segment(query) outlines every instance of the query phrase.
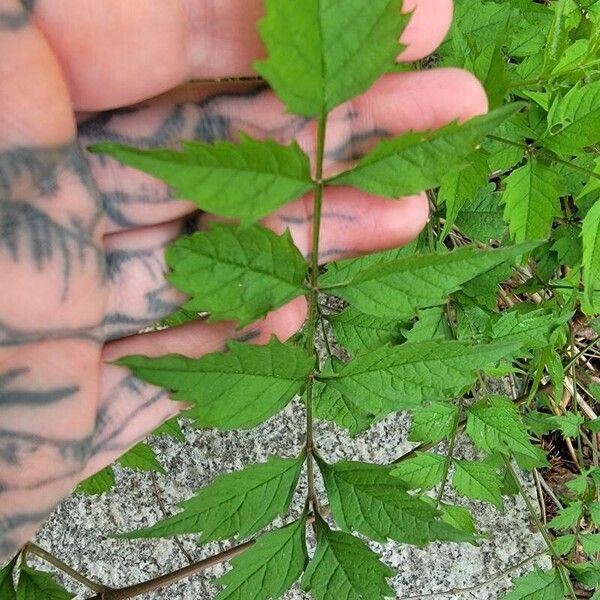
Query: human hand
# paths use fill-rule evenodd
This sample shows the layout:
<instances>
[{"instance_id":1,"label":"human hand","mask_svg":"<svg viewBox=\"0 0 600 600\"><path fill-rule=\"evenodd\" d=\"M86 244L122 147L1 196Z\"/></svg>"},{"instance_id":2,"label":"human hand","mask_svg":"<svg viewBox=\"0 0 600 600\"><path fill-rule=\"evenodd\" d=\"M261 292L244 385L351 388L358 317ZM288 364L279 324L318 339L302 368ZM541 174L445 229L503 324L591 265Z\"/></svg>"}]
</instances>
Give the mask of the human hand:
<instances>
[{"instance_id":1,"label":"human hand","mask_svg":"<svg viewBox=\"0 0 600 600\"><path fill-rule=\"evenodd\" d=\"M235 139L240 132L285 143L294 137L312 157L315 138L315 123L286 114L273 93L254 84L181 85L185 80L251 75L250 64L264 53L254 27L263 7L259 0L87 0L37 0L0 0L0 274L3 282L0 297L0 562L16 552L76 482L107 465L179 409L162 390L142 383L122 369L106 363L126 354L159 355L173 351L194 357L223 348L226 341L237 337L263 344L273 334L284 340L300 328L306 311L300 299L239 333L229 324L192 323L179 328L140 335L136 333L172 312L184 298L164 282L164 248L184 229L195 209L191 203L171 199L167 188L155 179L81 150L92 142L112 140L146 147L175 145L179 139ZM375 145L380 137L415 129L433 129L455 119L466 119L487 110L485 92L472 76L459 70L439 70L388 75L361 97L335 110L331 115L326 154L328 175L345 167ZM392 201L341 188L327 191L323 210L322 262L405 244L419 234L429 215L424 194ZM443 38L451 20L451 0L405 0L405 8L416 12L402 39L408 47L400 58L410 62L431 53ZM288 226L299 249L309 252L312 204L306 199L290 204L263 222L280 233ZM22 5L34 5L31 17Z\"/></svg>"}]
</instances>

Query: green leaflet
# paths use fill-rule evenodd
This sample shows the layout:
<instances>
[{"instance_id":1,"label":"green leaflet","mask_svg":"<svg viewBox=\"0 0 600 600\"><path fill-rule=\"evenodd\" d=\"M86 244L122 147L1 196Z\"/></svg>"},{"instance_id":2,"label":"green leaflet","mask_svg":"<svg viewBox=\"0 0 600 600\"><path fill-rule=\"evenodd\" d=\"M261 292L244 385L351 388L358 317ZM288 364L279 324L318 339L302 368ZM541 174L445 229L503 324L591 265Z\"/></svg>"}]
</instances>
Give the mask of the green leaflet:
<instances>
[{"instance_id":1,"label":"green leaflet","mask_svg":"<svg viewBox=\"0 0 600 600\"><path fill-rule=\"evenodd\" d=\"M307 567L302 583L303 590L310 591L315 600L381 600L395 595L385 580L395 574L389 567L380 562L379 557L363 542L350 534L333 530L318 516L316 521L317 533L317 546L315 555Z\"/></svg>"},{"instance_id":2,"label":"green leaflet","mask_svg":"<svg viewBox=\"0 0 600 600\"><path fill-rule=\"evenodd\" d=\"M382 140L375 149L360 160L356 167L329 180L328 184L339 185L351 185L369 193L394 198L410 194L414 194L426 189L437 187L448 173L468 166L473 152L486 135L494 132L499 125L514 115L522 108L521 104L504 106L484 116L476 117L462 125L454 123L432 132L422 132L408 133L396 138Z\"/></svg>"},{"instance_id":3,"label":"green leaflet","mask_svg":"<svg viewBox=\"0 0 600 600\"><path fill-rule=\"evenodd\" d=\"M68 592L56 583L50 574L45 572L35 570L29 567L21 565L20 569L20 573L16 596L17 600L70 600L76 596ZM3 596L2 600L5 600Z\"/></svg>"},{"instance_id":4,"label":"green leaflet","mask_svg":"<svg viewBox=\"0 0 600 600\"><path fill-rule=\"evenodd\" d=\"M441 503L440 508L441 508L444 521L453 527L469 534L475 535L477 531L472 515L468 509L464 507Z\"/></svg>"},{"instance_id":5,"label":"green leaflet","mask_svg":"<svg viewBox=\"0 0 600 600\"><path fill-rule=\"evenodd\" d=\"M405 337L408 342L416 342L433 340L438 339L452 339L452 334L448 322L447 313L445 307L441 306L425 309L418 312L418 319L410 330L403 332Z\"/></svg>"},{"instance_id":6,"label":"green leaflet","mask_svg":"<svg viewBox=\"0 0 600 600\"><path fill-rule=\"evenodd\" d=\"M562 508L554 518L548 523L548 527L557 530L567 529L577 524L583 513L583 505L581 501L574 501L566 507Z\"/></svg>"},{"instance_id":7,"label":"green leaflet","mask_svg":"<svg viewBox=\"0 0 600 600\"><path fill-rule=\"evenodd\" d=\"M433 403L411 409L412 415L412 421L409 434L409 439L416 442L436 444L441 441L450 437L455 428L459 415L458 407L452 404L441 402L433 402Z\"/></svg>"},{"instance_id":8,"label":"green leaflet","mask_svg":"<svg viewBox=\"0 0 600 600\"><path fill-rule=\"evenodd\" d=\"M315 381L313 388L313 409L315 418L334 422L341 427L348 430L351 436L355 436L368 429L376 419L376 415L366 410L361 406L361 402L356 402L335 388L320 381ZM342 368L342 363L333 359L325 364L321 372L333 374Z\"/></svg>"},{"instance_id":9,"label":"green leaflet","mask_svg":"<svg viewBox=\"0 0 600 600\"><path fill-rule=\"evenodd\" d=\"M277 457L272 457L265 463L251 465L242 470L217 476L212 483L198 491L195 496L181 503L182 512L160 522L151 527L117 536L125 539L168 537L190 533L201 533L201 543L225 539L237 535L240 539L245 538L258 531L286 512L289 507L304 462L303 458L295 459L284 459Z\"/></svg>"},{"instance_id":10,"label":"green leaflet","mask_svg":"<svg viewBox=\"0 0 600 600\"><path fill-rule=\"evenodd\" d=\"M453 480L453 485L457 492L466 497L472 500L481 500L494 504L499 510L503 509L502 492L502 481L498 475L496 467L491 464L483 462L472 462L464 460L454 460L455 469Z\"/></svg>"},{"instance_id":11,"label":"green leaflet","mask_svg":"<svg viewBox=\"0 0 600 600\"><path fill-rule=\"evenodd\" d=\"M113 470L110 466L105 468L81 482L79 484L76 489L76 492L88 495L101 495L113 489L116 483L115 475Z\"/></svg>"},{"instance_id":12,"label":"green leaflet","mask_svg":"<svg viewBox=\"0 0 600 600\"><path fill-rule=\"evenodd\" d=\"M586 313L592 315L596 314L600 312L600 304L596 304L595 300L598 296L600 291L600 201L597 201L593 206L584 219L582 232L583 242L583 263L584 299L583 307Z\"/></svg>"},{"instance_id":13,"label":"green leaflet","mask_svg":"<svg viewBox=\"0 0 600 600\"><path fill-rule=\"evenodd\" d=\"M509 225L511 236L516 243L532 240L544 240L548 238L554 218L560 216L561 212L559 200L561 195L561 187L558 175L554 170L542 163L534 157L530 158L524 166L512 172L506 180L506 187L503 198L505 205L504 215Z\"/></svg>"},{"instance_id":14,"label":"green leaflet","mask_svg":"<svg viewBox=\"0 0 600 600\"><path fill-rule=\"evenodd\" d=\"M548 117L548 129L546 133L540 140L543 145L561 155L569 155L600 141L600 80L586 85L574 87L563 96L559 95L550 110Z\"/></svg>"},{"instance_id":15,"label":"green leaflet","mask_svg":"<svg viewBox=\"0 0 600 600\"><path fill-rule=\"evenodd\" d=\"M521 313L514 310L505 313L492 324L491 339L520 342L523 348L529 350L546 347L550 343L549 338L552 331L568 322L572 315L571 313L556 314L556 310L552 311L544 309L540 309Z\"/></svg>"},{"instance_id":16,"label":"green leaflet","mask_svg":"<svg viewBox=\"0 0 600 600\"><path fill-rule=\"evenodd\" d=\"M13 581L13 572L16 566L17 561L17 557L16 557L8 563L4 568L0 569L0 597L3 600L17 600L16 592Z\"/></svg>"},{"instance_id":17,"label":"green leaflet","mask_svg":"<svg viewBox=\"0 0 600 600\"><path fill-rule=\"evenodd\" d=\"M155 452L151 446L144 442L140 442L134 446L123 455L117 461L121 466L139 471L152 472L162 474L166 473L158 460Z\"/></svg>"},{"instance_id":18,"label":"green leaflet","mask_svg":"<svg viewBox=\"0 0 600 600\"><path fill-rule=\"evenodd\" d=\"M456 218L456 225L465 235L474 240L487 243L491 240L499 240L503 238L506 228L503 217L503 209L501 205L501 194L495 191L495 187L492 183L491 185L478 190L472 202L463 207L458 214Z\"/></svg>"},{"instance_id":19,"label":"green leaflet","mask_svg":"<svg viewBox=\"0 0 600 600\"><path fill-rule=\"evenodd\" d=\"M186 413L199 427L215 427L223 430L252 427L264 421L285 407L294 396L302 392L308 375L314 365L314 358L306 355L304 351L290 344L284 344L273 338L268 345L258 346L236 342L229 342L229 352L208 354L198 359L192 359L177 355L169 355L158 358L131 356L119 360L117 364L128 367L136 376L145 381L173 391L172 399L194 403L193 407Z\"/></svg>"},{"instance_id":20,"label":"green leaflet","mask_svg":"<svg viewBox=\"0 0 600 600\"><path fill-rule=\"evenodd\" d=\"M280 236L260 226L253 226L241 229L230 225L215 225L207 232L198 233L178 239L167 250L167 261L172 270L169 279L174 286L191 297L184 306L186 310L198 312L211 312L210 321L236 320L241 328L308 291L302 286L308 270L308 264L294 245L289 230Z\"/></svg>"},{"instance_id":21,"label":"green leaflet","mask_svg":"<svg viewBox=\"0 0 600 600\"><path fill-rule=\"evenodd\" d=\"M425 400L438 399L452 396L475 379L474 372L494 364L514 349L513 344L472 345L455 341L432 341L428 342L408 343L394 347L387 346L356 358L335 375L320 376L320 379L355 401L359 401L363 408L379 415L417 407Z\"/></svg>"},{"instance_id":22,"label":"green leaflet","mask_svg":"<svg viewBox=\"0 0 600 600\"><path fill-rule=\"evenodd\" d=\"M461 209L475 199L478 190L487 186L490 171L486 153L482 150L473 153L470 164L466 168L448 173L442 180L438 194L438 202L445 203L446 207L446 221L441 236L445 237L451 230Z\"/></svg>"},{"instance_id":23,"label":"green leaflet","mask_svg":"<svg viewBox=\"0 0 600 600\"><path fill-rule=\"evenodd\" d=\"M349 302L359 310L365 313L384 318L404 319L416 315L419 309L430 307L445 303L450 294L457 291L468 281L535 248L538 244L523 244L523 245L487 251L477 250L471 247L464 248L445 254L431 254L403 257L387 262L379 262L361 271L353 272L348 278L344 277L348 269L334 269L324 274L319 280L321 289L340 297Z\"/></svg>"},{"instance_id":24,"label":"green leaflet","mask_svg":"<svg viewBox=\"0 0 600 600\"><path fill-rule=\"evenodd\" d=\"M232 570L217 580L217 584L224 588L213 600L274 600L281 597L301 575L305 568L308 560L305 538L306 534L306 519L303 518L287 526L260 536L252 546L242 554L231 561Z\"/></svg>"},{"instance_id":25,"label":"green leaflet","mask_svg":"<svg viewBox=\"0 0 600 600\"><path fill-rule=\"evenodd\" d=\"M446 458L434 453L429 453L417 452L415 457L402 462L391 471L391 475L400 479L408 485L412 489L417 489L428 490L433 488L442 480Z\"/></svg>"},{"instance_id":26,"label":"green leaflet","mask_svg":"<svg viewBox=\"0 0 600 600\"><path fill-rule=\"evenodd\" d=\"M157 436L165 435L175 440L183 443L187 441L178 421L177 417L175 417L165 422L156 429L154 430L152 435Z\"/></svg>"},{"instance_id":27,"label":"green leaflet","mask_svg":"<svg viewBox=\"0 0 600 600\"><path fill-rule=\"evenodd\" d=\"M467 420L466 432L476 446L480 449L491 454L499 452L508 455L516 453L528 456L534 460L538 459L538 452L531 442L518 411L510 399L502 397L491 397L486 400L480 401L469 409Z\"/></svg>"},{"instance_id":28,"label":"green leaflet","mask_svg":"<svg viewBox=\"0 0 600 600\"><path fill-rule=\"evenodd\" d=\"M397 343L403 340L402 329L405 323L396 319L381 318L363 313L351 306L336 315L326 317L334 331L337 342L353 354L361 354L389 343Z\"/></svg>"},{"instance_id":29,"label":"green leaflet","mask_svg":"<svg viewBox=\"0 0 600 600\"><path fill-rule=\"evenodd\" d=\"M508 595L504 596L502 600L564 600L565 590L563 582L557 569L553 569L549 571L543 571L536 568L533 572L513 580L514 588Z\"/></svg>"},{"instance_id":30,"label":"green leaflet","mask_svg":"<svg viewBox=\"0 0 600 600\"><path fill-rule=\"evenodd\" d=\"M400 50L399 37L408 17L401 14L401 0L372 0L367 4L360 0L347 0L342 3L332 0L305 0L301 3L285 0L266 0L267 15L258 26L270 57L254 65L255 70L266 79L291 112L305 116L320 116L345 101L367 90L393 63Z\"/></svg>"},{"instance_id":31,"label":"green leaflet","mask_svg":"<svg viewBox=\"0 0 600 600\"><path fill-rule=\"evenodd\" d=\"M354 258L337 261L327 264L327 272L326 276L334 281L341 282L352 279L362 272L376 265L381 265L393 262L398 259L405 257L411 257L417 254L417 243L414 242L406 246ZM320 281L323 282L323 275Z\"/></svg>"},{"instance_id":32,"label":"green leaflet","mask_svg":"<svg viewBox=\"0 0 600 600\"><path fill-rule=\"evenodd\" d=\"M455 529L441 520L438 511L426 501L408 494L406 484L396 477L391 476L390 467L354 462L340 462L331 466L319 460L319 467L323 476L334 519L341 529L348 531L355 531L382 543L388 539L410 544L423 545L436 540L461 542L472 541L472 536Z\"/></svg>"},{"instance_id":33,"label":"green leaflet","mask_svg":"<svg viewBox=\"0 0 600 600\"><path fill-rule=\"evenodd\" d=\"M196 142L182 142L182 151L166 150L144 150L111 143L96 144L89 149L93 152L107 154L125 164L134 167L160 179L176 189L177 197L195 202L199 208L213 214L241 220L246 225L261 218L288 202L313 189L308 158L295 142L286 147L271 141L260 142L241 133L239 144L220 141L211 144Z\"/></svg>"}]
</instances>

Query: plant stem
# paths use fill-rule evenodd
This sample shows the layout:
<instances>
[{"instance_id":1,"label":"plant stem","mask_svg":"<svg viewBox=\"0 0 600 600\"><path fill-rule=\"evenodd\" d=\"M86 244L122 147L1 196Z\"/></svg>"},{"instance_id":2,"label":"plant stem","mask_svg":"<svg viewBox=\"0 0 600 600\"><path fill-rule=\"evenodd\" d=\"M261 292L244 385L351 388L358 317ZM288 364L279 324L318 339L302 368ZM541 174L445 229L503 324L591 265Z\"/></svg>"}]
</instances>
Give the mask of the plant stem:
<instances>
[{"instance_id":1,"label":"plant stem","mask_svg":"<svg viewBox=\"0 0 600 600\"><path fill-rule=\"evenodd\" d=\"M450 468L452 464L455 447L459 432L462 429L460 415L456 415L455 421L449 443L446 459L444 463L443 475L439 490L436 497L436 508L438 508L443 498L447 484Z\"/></svg>"},{"instance_id":2,"label":"plant stem","mask_svg":"<svg viewBox=\"0 0 600 600\"><path fill-rule=\"evenodd\" d=\"M543 538L548 548L549 552L555 560L555 564L566 587L567 593L572 600L578 600L570 578L569 573L565 571L562 558L557 553L553 545L553 540L547 529L541 521L538 515L511 462L510 457L505 457L505 462L507 470L511 475L519 490L519 493L524 500L531 517Z\"/></svg>"},{"instance_id":3,"label":"plant stem","mask_svg":"<svg viewBox=\"0 0 600 600\"><path fill-rule=\"evenodd\" d=\"M319 267L319 248L322 206L324 189L323 172L324 155L327 123L327 114L323 113L320 117L318 123L316 163L316 181L317 185L314 196L312 231L310 283L306 351L318 360L316 348L316 331L319 314L319 291L318 287ZM315 489L314 470L313 403L313 395L315 372L309 375L306 390L306 441L307 471L307 503L312 509L315 514L319 511Z\"/></svg>"},{"instance_id":4,"label":"plant stem","mask_svg":"<svg viewBox=\"0 0 600 600\"><path fill-rule=\"evenodd\" d=\"M26 544L23 550L23 555L29 554L33 554L50 564L84 586L96 593L102 593L108 591L107 587L94 582L75 570L47 551L39 546L31 542Z\"/></svg>"}]
</instances>

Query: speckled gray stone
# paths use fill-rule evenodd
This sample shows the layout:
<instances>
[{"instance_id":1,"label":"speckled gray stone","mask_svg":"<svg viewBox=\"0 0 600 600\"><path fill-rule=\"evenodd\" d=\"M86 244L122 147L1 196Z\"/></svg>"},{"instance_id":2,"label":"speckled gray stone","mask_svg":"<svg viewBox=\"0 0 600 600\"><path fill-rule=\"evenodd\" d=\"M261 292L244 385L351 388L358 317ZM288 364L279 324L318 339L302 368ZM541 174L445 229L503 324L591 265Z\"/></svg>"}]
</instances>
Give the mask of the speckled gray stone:
<instances>
[{"instance_id":1,"label":"speckled gray stone","mask_svg":"<svg viewBox=\"0 0 600 600\"><path fill-rule=\"evenodd\" d=\"M74 496L66 500L55 512L37 538L37 542L95 580L114 587L119 587L148 579L185 565L186 559L172 540L121 541L108 538L109 534L150 525L162 517L148 475L117 469L118 483L116 490L100 498ZM524 502L520 499L509 498L503 515L483 503L468 503L476 516L478 526L489 535L478 548L465 544L432 544L424 550L393 543L372 547L381 551L385 561L399 573L391 582L398 599L421 598L496 600L511 584L508 576L478 590L460 595L434 595L449 589L466 587L483 582L545 549L541 535L533 533ZM217 474L241 468L247 463L264 461L270 454L277 453L293 456L301 447L304 414L298 403L294 403L283 412L256 430L232 432L198 431L185 427L187 444L178 444L165 437L152 441L169 475L159 477L160 492L170 510ZM390 462L410 449L412 445L406 441L408 418L397 414L379 423L367 433L353 440L333 425L318 423L316 435L322 454L330 460L349 458L380 463ZM213 582L227 567L222 565L162 591L144 596L145 599L182 600L209 600L217 592ZM203 558L228 547L227 543L215 543L198 548L193 536L187 536L182 542L195 559ZM285 600L299 600L308 597L296 587L285 596ZM458 444L457 454L471 458L474 452L466 443ZM512 577L525 573L533 564L548 565L543 558L510 573ZM91 595L69 582L69 587L83 600ZM302 502L300 489L294 504L294 511L298 510ZM458 503L465 501L449 497Z\"/></svg>"}]
</instances>

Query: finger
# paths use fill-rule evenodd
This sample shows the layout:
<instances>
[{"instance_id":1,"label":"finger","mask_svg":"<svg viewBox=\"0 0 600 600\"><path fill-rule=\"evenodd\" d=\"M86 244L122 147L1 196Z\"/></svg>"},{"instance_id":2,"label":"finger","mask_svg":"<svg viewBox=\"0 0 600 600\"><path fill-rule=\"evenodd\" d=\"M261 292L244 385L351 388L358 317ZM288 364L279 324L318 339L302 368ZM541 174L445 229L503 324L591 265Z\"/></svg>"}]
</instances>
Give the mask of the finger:
<instances>
[{"instance_id":1,"label":"finger","mask_svg":"<svg viewBox=\"0 0 600 600\"><path fill-rule=\"evenodd\" d=\"M412 12L411 19L401 37L401 41L406 47L398 58L400 62L412 62L423 58L434 52L444 39L451 25L453 13L453 5L452 0L404 0L403 10Z\"/></svg>"},{"instance_id":2,"label":"finger","mask_svg":"<svg viewBox=\"0 0 600 600\"><path fill-rule=\"evenodd\" d=\"M122 368L106 364L103 371L103 389L92 455L83 476L91 475L110 463L163 422L178 412L183 406L169 400L166 391L139 381ZM198 322L163 331L135 336L107 344L104 353L104 361L113 361L125 355L134 354L157 356L172 353L177 353L192 357L199 357L207 353L224 350L226 341L236 339L261 344L267 343L271 336L275 335L282 341L299 331L306 316L306 302L300 297L281 309L270 314L267 318L239 332L233 323L210 324Z\"/></svg>"},{"instance_id":3,"label":"finger","mask_svg":"<svg viewBox=\"0 0 600 600\"><path fill-rule=\"evenodd\" d=\"M163 225L138 229L131 232L110 235L105 238L105 245L107 253L107 270L109 281L109 297L104 324L105 338L110 340L134 334L173 313L185 301L185 296L173 288L165 279L165 274L168 270L165 259L165 251L168 245L182 233L183 221L176 221Z\"/></svg>"},{"instance_id":4,"label":"finger","mask_svg":"<svg viewBox=\"0 0 600 600\"><path fill-rule=\"evenodd\" d=\"M193 78L213 79L231 76L247 76L253 73L251 65L257 59L264 57L264 49L255 26L263 13L263 0L148 0L124 2L120 0L63 0L59 3L49 0L38 0L35 7L35 18L60 59L75 106L81 110L100 110L127 105L156 95ZM405 9L414 11L414 23L409 26L402 39L404 43L415 47L401 54L401 60L414 60L432 52L447 30L452 12L451 0L406 0Z\"/></svg>"},{"instance_id":5,"label":"finger","mask_svg":"<svg viewBox=\"0 0 600 600\"><path fill-rule=\"evenodd\" d=\"M193 139L212 142L218 139L236 140L241 131L257 138L272 138L284 144L295 138L310 155L314 157L315 123L288 114L271 91L230 86L212 94L197 86L189 86L130 111L107 114L84 123L80 129L83 143L112 140L142 147L175 146L180 139ZM456 69L441 69L429 71L404 73L383 77L369 92L333 111L328 129L326 156L326 171L330 173L349 167L355 160L374 147L381 138L414 130L437 128L455 119L464 120L487 110L487 97L480 83L469 73ZM173 201L166 186L154 178L122 165L107 157L91 155L90 162L100 187L108 219L107 227L114 231L172 220L194 210L194 205L188 202Z\"/></svg>"},{"instance_id":6,"label":"finger","mask_svg":"<svg viewBox=\"0 0 600 600\"><path fill-rule=\"evenodd\" d=\"M27 18L7 19L6 15L22 14L22 3L16 0L0 0L0 86L0 274L4 283L0 299L0 564L21 546L55 506L72 488L88 456L96 409L100 347L97 330L104 308L105 293L100 210L87 166L74 141L75 128L72 109L59 66L45 40Z\"/></svg>"},{"instance_id":7,"label":"finger","mask_svg":"<svg viewBox=\"0 0 600 600\"><path fill-rule=\"evenodd\" d=\"M405 197L398 200L391 200L368 195L352 188L333 187L325 190L321 220L319 263L324 263L406 245L417 237L427 223L429 216L429 205L425 194ZM280 234L289 229L295 244L303 255L308 258L311 252L312 242L313 199L310 194L288 205L262 221L262 225ZM219 219L207 214L199 216L199 227L205 230L211 222Z\"/></svg>"}]
</instances>

